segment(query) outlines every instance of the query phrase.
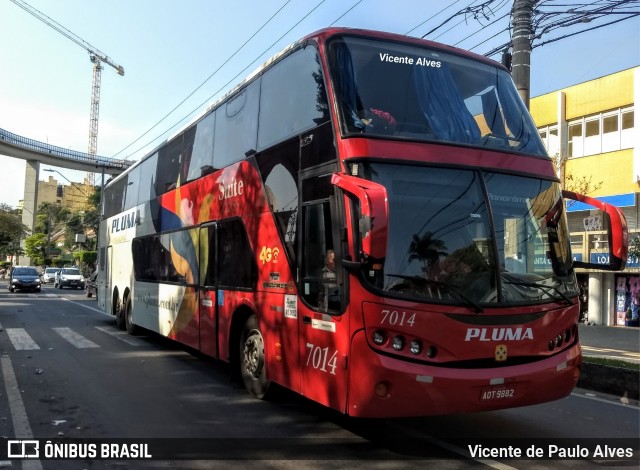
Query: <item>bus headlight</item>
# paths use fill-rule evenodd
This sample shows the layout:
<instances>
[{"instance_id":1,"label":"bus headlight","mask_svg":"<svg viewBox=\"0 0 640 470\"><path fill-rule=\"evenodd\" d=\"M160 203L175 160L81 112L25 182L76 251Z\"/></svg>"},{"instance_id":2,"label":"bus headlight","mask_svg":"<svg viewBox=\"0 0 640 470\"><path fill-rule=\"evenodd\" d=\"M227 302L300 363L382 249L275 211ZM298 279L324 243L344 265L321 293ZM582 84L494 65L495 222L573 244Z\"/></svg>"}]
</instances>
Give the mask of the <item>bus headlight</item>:
<instances>
[{"instance_id":1,"label":"bus headlight","mask_svg":"<svg viewBox=\"0 0 640 470\"><path fill-rule=\"evenodd\" d=\"M375 330L372 336L373 343L377 345L382 345L386 341L386 337L383 331L379 330Z\"/></svg>"},{"instance_id":2,"label":"bus headlight","mask_svg":"<svg viewBox=\"0 0 640 470\"><path fill-rule=\"evenodd\" d=\"M422 350L422 344L419 340L415 339L411 341L409 349L412 354L419 355Z\"/></svg>"},{"instance_id":3,"label":"bus headlight","mask_svg":"<svg viewBox=\"0 0 640 470\"><path fill-rule=\"evenodd\" d=\"M394 337L392 342L392 346L395 350L399 351L403 349L405 345L405 338L399 335Z\"/></svg>"}]
</instances>

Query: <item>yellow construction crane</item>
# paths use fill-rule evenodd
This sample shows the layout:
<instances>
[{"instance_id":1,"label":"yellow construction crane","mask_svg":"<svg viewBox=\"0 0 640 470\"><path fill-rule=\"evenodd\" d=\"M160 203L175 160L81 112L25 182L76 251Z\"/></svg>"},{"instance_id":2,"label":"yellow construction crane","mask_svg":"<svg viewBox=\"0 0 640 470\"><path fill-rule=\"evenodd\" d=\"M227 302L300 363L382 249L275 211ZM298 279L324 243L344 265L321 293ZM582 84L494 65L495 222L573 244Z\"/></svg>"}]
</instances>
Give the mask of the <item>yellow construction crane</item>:
<instances>
[{"instance_id":1,"label":"yellow construction crane","mask_svg":"<svg viewBox=\"0 0 640 470\"><path fill-rule=\"evenodd\" d=\"M88 153L89 157L95 159L97 152L98 124L99 114L100 94L102 63L108 64L114 68L120 76L124 76L124 68L114 63L108 56L61 25L54 20L32 6L21 0L9 0L36 18L60 33L87 51L90 56L90 60L93 64L93 75L90 114L89 137ZM87 177L90 185L94 186L95 180L94 173L88 173Z\"/></svg>"}]
</instances>

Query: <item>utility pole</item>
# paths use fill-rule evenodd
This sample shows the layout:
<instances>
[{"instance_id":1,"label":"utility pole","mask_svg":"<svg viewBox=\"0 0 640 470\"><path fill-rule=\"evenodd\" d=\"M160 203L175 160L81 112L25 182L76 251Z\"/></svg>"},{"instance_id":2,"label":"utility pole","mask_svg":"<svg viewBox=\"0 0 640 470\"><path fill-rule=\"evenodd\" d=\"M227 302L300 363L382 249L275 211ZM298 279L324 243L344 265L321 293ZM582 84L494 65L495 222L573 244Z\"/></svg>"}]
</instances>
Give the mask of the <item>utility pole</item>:
<instances>
[{"instance_id":1,"label":"utility pole","mask_svg":"<svg viewBox=\"0 0 640 470\"><path fill-rule=\"evenodd\" d=\"M529 109L530 93L530 74L531 42L533 38L532 24L533 10L536 0L514 0L511 15L511 22L513 34L512 39L512 77L517 88L518 92L526 107Z\"/></svg>"},{"instance_id":2,"label":"utility pole","mask_svg":"<svg viewBox=\"0 0 640 470\"><path fill-rule=\"evenodd\" d=\"M51 256L51 249L50 251L51 243L51 205L47 205L47 240L46 255L49 260Z\"/></svg>"}]
</instances>

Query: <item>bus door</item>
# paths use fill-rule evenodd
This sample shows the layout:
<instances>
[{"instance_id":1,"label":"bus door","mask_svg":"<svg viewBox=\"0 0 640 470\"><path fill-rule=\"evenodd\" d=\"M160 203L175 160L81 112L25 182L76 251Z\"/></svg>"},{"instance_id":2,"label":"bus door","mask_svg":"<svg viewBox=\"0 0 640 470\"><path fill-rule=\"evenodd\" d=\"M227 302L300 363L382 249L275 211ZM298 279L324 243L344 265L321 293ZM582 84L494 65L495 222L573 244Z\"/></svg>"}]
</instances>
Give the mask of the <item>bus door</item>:
<instances>
[{"instance_id":1,"label":"bus door","mask_svg":"<svg viewBox=\"0 0 640 470\"><path fill-rule=\"evenodd\" d=\"M300 256L299 294L301 299L298 315L300 335L300 359L302 374L302 394L327 406L345 411L347 390L347 363L349 339L349 323L345 308L344 275L335 265L341 254L337 205L330 179L330 173L303 180L301 209L302 219L302 238Z\"/></svg>"},{"instance_id":2,"label":"bus door","mask_svg":"<svg viewBox=\"0 0 640 470\"><path fill-rule=\"evenodd\" d=\"M112 271L113 248L110 244L106 250L106 256L101 266L104 270L98 275L98 284L99 288L98 290L101 294L97 294L99 307L102 308L105 313L109 314L114 313L114 309L112 295Z\"/></svg>"},{"instance_id":3,"label":"bus door","mask_svg":"<svg viewBox=\"0 0 640 470\"><path fill-rule=\"evenodd\" d=\"M218 358L217 329L217 299L216 264L217 238L217 223L201 226L199 236L199 269L197 295L199 322L199 349L203 354Z\"/></svg>"},{"instance_id":4,"label":"bus door","mask_svg":"<svg viewBox=\"0 0 640 470\"><path fill-rule=\"evenodd\" d=\"M107 299L109 286L110 285L109 278L111 270L109 265L111 257L111 247L107 247L107 249L101 248L100 250L101 254L99 262L99 271L96 280L96 297L98 308L104 312L108 312L107 307L110 307L110 300Z\"/></svg>"}]
</instances>

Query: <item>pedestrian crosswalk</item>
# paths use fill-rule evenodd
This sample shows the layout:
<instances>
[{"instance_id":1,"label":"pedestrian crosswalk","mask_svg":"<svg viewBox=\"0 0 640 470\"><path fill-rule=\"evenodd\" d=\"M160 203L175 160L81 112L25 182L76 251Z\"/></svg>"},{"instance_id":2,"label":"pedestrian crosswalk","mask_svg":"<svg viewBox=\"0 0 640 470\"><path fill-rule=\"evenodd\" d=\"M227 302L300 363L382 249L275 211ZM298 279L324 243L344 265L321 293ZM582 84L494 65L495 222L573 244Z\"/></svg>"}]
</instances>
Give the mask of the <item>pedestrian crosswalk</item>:
<instances>
[{"instance_id":1,"label":"pedestrian crosswalk","mask_svg":"<svg viewBox=\"0 0 640 470\"><path fill-rule=\"evenodd\" d=\"M40 340L42 344L38 344L28 332L25 328L6 328L7 337L15 350L20 351L47 349L54 349L51 335L39 335L45 339ZM78 349L90 349L99 348L102 346L71 328L67 327L54 327L50 329L67 343ZM109 337L115 338L132 346L140 346L144 344L141 338L132 337L125 332L120 331L115 328L96 326L95 330L110 336L104 336L106 341ZM0 332L3 328L0 324Z\"/></svg>"}]
</instances>

